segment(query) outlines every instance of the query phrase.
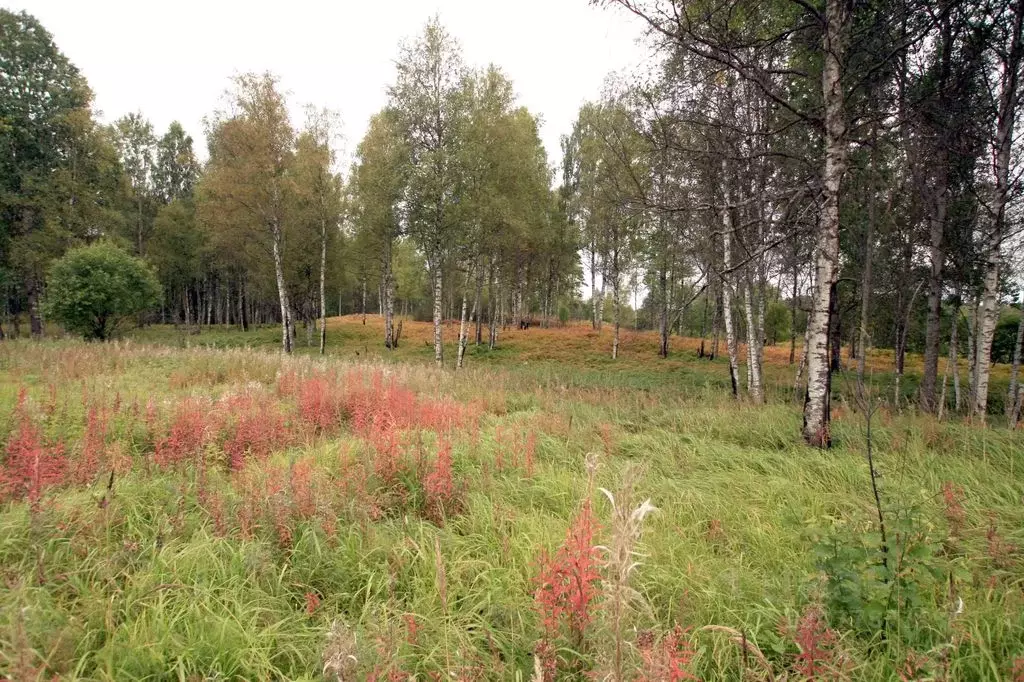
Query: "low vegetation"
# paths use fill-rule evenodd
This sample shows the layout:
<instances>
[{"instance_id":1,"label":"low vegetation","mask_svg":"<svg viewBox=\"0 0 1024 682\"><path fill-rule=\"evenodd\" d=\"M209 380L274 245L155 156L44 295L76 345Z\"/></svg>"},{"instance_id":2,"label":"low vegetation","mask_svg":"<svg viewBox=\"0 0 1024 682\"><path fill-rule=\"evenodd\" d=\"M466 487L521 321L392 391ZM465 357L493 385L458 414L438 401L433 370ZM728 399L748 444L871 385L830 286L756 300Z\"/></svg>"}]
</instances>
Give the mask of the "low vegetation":
<instances>
[{"instance_id":1,"label":"low vegetation","mask_svg":"<svg viewBox=\"0 0 1024 682\"><path fill-rule=\"evenodd\" d=\"M251 680L562 679L669 680L1012 680L1024 675L1021 432L919 416L913 407L873 407L872 441L886 535L882 539L866 456L864 417L837 377L831 452L807 448L800 437L800 409L785 395L793 377L784 355L766 351L769 404L754 408L727 396L728 365L697 359L692 345L680 343L663 365L651 365L658 340L654 333L625 334L614 370L604 351L612 336L580 329L509 331L495 351L468 349L476 358L459 374L432 367L431 325L406 321L403 341L386 360L359 338L379 338L383 320L331 319L334 356L286 357L239 345L279 344L276 330L178 336L169 328L148 328L132 340L105 344L11 341L0 347L0 413L5 428L0 511L0 675L12 680L247 679Z\"/></svg>"}]
</instances>

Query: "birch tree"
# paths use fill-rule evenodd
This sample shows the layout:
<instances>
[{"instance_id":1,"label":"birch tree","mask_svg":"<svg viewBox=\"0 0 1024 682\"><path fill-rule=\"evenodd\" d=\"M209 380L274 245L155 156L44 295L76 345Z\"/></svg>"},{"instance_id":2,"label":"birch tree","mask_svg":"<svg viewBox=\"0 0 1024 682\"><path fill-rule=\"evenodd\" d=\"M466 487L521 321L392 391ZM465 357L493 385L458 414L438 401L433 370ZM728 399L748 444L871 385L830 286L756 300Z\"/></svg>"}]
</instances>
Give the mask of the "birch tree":
<instances>
[{"instance_id":1,"label":"birch tree","mask_svg":"<svg viewBox=\"0 0 1024 682\"><path fill-rule=\"evenodd\" d=\"M410 171L404 199L405 219L409 232L424 251L430 271L433 301L433 339L435 362L440 366L443 362L442 318L443 314L443 272L453 242L458 236L458 227L454 215L460 191L460 172L457 161L465 107L464 92L465 75L459 45L435 17L427 23L419 37L402 45L397 63L397 80L389 89L389 99L401 122L410 155Z\"/></svg>"},{"instance_id":2,"label":"birch tree","mask_svg":"<svg viewBox=\"0 0 1024 682\"><path fill-rule=\"evenodd\" d=\"M977 336L976 341L973 415L979 421L984 422L986 418L991 366L991 353L993 337L999 316L999 279L1003 260L1002 247L1006 235L1007 211L1013 181L1011 169L1016 116L1021 100L1021 69L1024 64L1024 0L1013 0L999 4L993 16L993 23L998 35L992 46L995 85L992 105L995 125L991 138L991 192L985 204L988 213L981 237L983 261L982 269L982 291L977 313Z\"/></svg>"},{"instance_id":3,"label":"birch tree","mask_svg":"<svg viewBox=\"0 0 1024 682\"><path fill-rule=\"evenodd\" d=\"M209 122L210 158L206 173L207 187L213 200L236 206L248 214L251 220L269 240L278 299L282 332L282 350L289 354L293 348L294 326L285 269L286 194L291 188L287 171L292 161L295 134L290 122L284 96L279 90L277 79L269 73L255 74L249 73L234 78L234 90L229 93L229 111L219 113Z\"/></svg>"}]
</instances>

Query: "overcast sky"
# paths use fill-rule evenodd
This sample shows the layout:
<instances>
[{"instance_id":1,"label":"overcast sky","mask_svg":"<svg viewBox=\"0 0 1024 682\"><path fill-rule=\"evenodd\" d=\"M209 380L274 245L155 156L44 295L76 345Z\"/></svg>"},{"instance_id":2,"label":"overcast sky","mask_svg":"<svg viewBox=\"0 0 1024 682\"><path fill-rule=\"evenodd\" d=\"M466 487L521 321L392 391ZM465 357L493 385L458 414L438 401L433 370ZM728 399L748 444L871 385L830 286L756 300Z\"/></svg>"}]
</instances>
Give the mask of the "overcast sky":
<instances>
[{"instance_id":1,"label":"overcast sky","mask_svg":"<svg viewBox=\"0 0 1024 682\"><path fill-rule=\"evenodd\" d=\"M586 0L339 0L321 3L304 0L265 2L113 0L8 0L7 6L34 14L53 35L58 46L83 73L95 94L95 105L107 123L130 111L142 111L160 134L172 120L179 119L197 143L197 153L206 158L201 119L218 106L232 73L270 70L279 76L289 96L295 124L300 126L305 103L339 110L344 121L345 152L351 154L363 133L370 115L384 106L400 39L417 34L427 19L436 13L461 44L467 66L500 65L511 79L523 104L543 118L542 135L551 163L559 163L559 136L569 131L581 102L598 96L607 73L632 69L644 60L647 51L637 42L641 26L618 10L591 7Z\"/></svg>"}]
</instances>

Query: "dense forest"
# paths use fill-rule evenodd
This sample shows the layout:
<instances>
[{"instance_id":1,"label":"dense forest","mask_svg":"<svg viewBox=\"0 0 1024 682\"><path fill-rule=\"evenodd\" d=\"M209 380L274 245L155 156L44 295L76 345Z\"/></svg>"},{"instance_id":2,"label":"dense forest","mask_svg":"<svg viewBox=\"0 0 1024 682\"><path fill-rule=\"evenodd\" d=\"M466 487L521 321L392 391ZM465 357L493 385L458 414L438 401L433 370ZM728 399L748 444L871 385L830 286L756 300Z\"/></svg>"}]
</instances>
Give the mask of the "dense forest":
<instances>
[{"instance_id":1,"label":"dense forest","mask_svg":"<svg viewBox=\"0 0 1024 682\"><path fill-rule=\"evenodd\" d=\"M326 345L326 316L370 312L385 317L384 347L401 343L401 318L432 319L436 362L462 367L467 343L495 345L507 325L562 325L574 320L613 327L608 354L617 357L622 326L658 330L661 356L669 356L673 334L701 338L700 356L728 358L733 395L763 402L765 344L788 344L796 386L805 398L803 436L811 444L828 445L832 372L847 368L863 381L868 349L891 348L897 392L908 351L924 356L916 400L925 412L1021 416L1022 391L1018 377L1024 321L1017 306L1020 229L1019 109L1024 41L1024 3L1012 0L863 2L609 0L602 11L630 14L645 22L652 58L639 72L609 77L602 97L583 105L557 159L549 159L539 138L540 114L518 104L514 85L498 66L465 64L457 41L436 18L398 47L386 106L374 115L349 167L337 156L340 114L310 105L301 124L291 119L283 85L269 72L237 75L205 120L205 156L179 123L157 132L142 113L130 113L105 126L97 120L88 83L35 18L0 10L0 253L4 305L1 336L43 335L50 268L70 247L108 241L149 263L163 288L160 307L138 315L138 323L172 323L199 333L205 326L279 324L284 352L301 343ZM989 390L992 362L1013 363L1006 396ZM457 321L456 358L443 358L445 321Z\"/></svg>"}]
</instances>

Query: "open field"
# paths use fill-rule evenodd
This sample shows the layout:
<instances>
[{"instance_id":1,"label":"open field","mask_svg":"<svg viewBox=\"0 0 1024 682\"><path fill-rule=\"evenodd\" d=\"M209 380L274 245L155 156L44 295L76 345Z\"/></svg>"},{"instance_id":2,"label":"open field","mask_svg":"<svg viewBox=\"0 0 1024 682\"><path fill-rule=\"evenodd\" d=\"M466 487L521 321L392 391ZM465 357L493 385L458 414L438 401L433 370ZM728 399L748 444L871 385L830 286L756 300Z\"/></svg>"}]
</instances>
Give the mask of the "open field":
<instances>
[{"instance_id":1,"label":"open field","mask_svg":"<svg viewBox=\"0 0 1024 682\"><path fill-rule=\"evenodd\" d=\"M433 369L425 324L405 323L405 339L391 358L378 348L379 320L331 319L328 358L308 357L299 331L299 358L277 355L278 329L204 332L196 337L154 326L116 344L14 341L0 346L0 408L6 451L0 486L0 675L12 680L441 680L529 680L538 654L546 679L727 680L1024 680L1024 435L880 408L871 424L887 530L883 554L865 451L864 418L840 398L833 423L837 448L823 453L801 445L799 411L789 400L788 348L768 348L769 406L738 405L726 395L724 365L695 359L694 342L675 339L673 357L659 362L654 335L626 333L619 362L605 358L608 339L581 328L506 332L497 351L469 348L464 372ZM870 360L878 390L885 390L890 359L879 353ZM648 497L657 511L630 516Z\"/></svg>"}]
</instances>

